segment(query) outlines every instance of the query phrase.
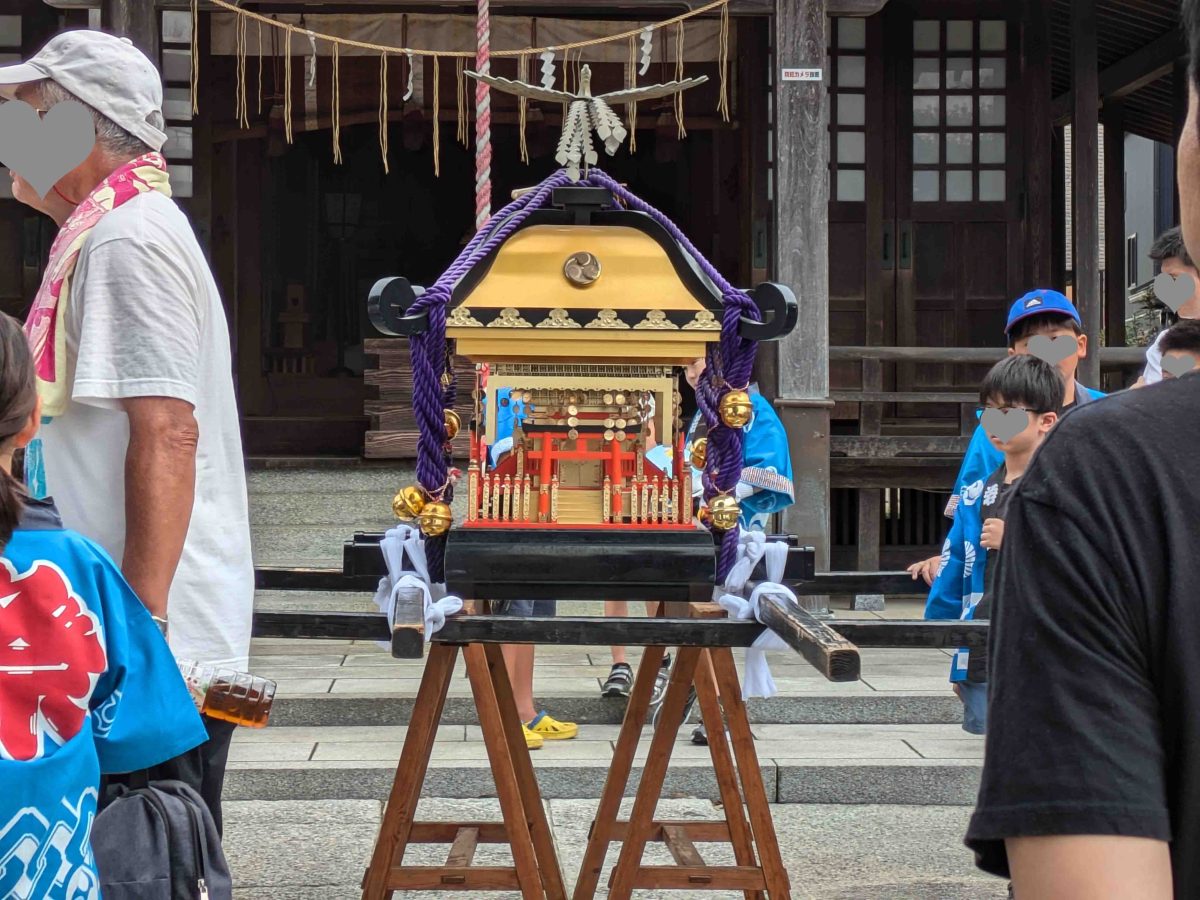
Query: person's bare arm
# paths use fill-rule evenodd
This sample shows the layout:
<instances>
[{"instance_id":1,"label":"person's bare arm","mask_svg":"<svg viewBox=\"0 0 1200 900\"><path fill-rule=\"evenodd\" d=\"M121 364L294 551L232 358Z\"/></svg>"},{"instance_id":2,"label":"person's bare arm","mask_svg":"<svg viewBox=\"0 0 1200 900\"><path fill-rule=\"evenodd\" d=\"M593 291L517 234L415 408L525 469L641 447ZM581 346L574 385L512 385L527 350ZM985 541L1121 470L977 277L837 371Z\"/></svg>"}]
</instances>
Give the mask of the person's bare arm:
<instances>
[{"instance_id":1,"label":"person's bare arm","mask_svg":"<svg viewBox=\"0 0 1200 900\"><path fill-rule=\"evenodd\" d=\"M1167 842L1147 838L1101 835L1079 835L1014 838L1005 840L1016 900L1171 900L1173 893L1172 875Z\"/></svg>"},{"instance_id":2,"label":"person's bare arm","mask_svg":"<svg viewBox=\"0 0 1200 900\"><path fill-rule=\"evenodd\" d=\"M940 570L941 562L941 555L922 560L907 567L906 571L910 573L914 581L921 577L927 585L932 586L933 581L937 576Z\"/></svg>"},{"instance_id":3,"label":"person's bare arm","mask_svg":"<svg viewBox=\"0 0 1200 900\"><path fill-rule=\"evenodd\" d=\"M195 493L196 459L199 432L191 404L179 399L161 397L144 397L121 400L129 419L130 437L125 466L126 543L122 567L124 575L142 602L154 616L166 618L169 590L182 552L192 513Z\"/></svg>"}]
</instances>

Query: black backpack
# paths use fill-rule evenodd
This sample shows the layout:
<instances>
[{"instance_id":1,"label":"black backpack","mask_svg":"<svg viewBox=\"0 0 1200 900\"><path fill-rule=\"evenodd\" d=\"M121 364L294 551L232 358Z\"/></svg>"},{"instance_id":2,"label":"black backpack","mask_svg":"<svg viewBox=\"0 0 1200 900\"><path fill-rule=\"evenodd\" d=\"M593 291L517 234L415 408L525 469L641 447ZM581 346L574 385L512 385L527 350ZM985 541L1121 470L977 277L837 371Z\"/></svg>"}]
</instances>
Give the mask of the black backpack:
<instances>
[{"instance_id":1,"label":"black backpack","mask_svg":"<svg viewBox=\"0 0 1200 900\"><path fill-rule=\"evenodd\" d=\"M137 786L111 785L92 828L91 843L100 880L100 895L106 900L232 900L232 880L212 816L200 796L184 782L170 780L147 782L143 779Z\"/></svg>"}]
</instances>

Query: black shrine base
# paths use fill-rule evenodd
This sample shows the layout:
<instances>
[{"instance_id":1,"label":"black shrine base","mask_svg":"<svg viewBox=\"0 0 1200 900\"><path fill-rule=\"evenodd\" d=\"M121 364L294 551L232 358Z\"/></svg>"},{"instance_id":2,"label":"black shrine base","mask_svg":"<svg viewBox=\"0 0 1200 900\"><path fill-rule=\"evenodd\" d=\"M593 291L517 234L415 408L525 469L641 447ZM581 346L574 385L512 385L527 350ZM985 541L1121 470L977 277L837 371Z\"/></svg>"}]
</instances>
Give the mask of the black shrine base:
<instances>
[{"instance_id":1,"label":"black shrine base","mask_svg":"<svg viewBox=\"0 0 1200 900\"><path fill-rule=\"evenodd\" d=\"M715 577L716 555L712 535L698 526L692 531L631 531L596 529L551 532L498 528L462 528L451 531L446 550L446 582L450 592L463 597L495 599L620 600L709 601ZM344 546L343 571L348 578L377 579L387 573L378 545L384 535L358 532ZM815 556L813 548L799 546L795 536L770 536L790 545L784 576L789 583L813 578ZM761 561L751 579L765 580Z\"/></svg>"}]
</instances>

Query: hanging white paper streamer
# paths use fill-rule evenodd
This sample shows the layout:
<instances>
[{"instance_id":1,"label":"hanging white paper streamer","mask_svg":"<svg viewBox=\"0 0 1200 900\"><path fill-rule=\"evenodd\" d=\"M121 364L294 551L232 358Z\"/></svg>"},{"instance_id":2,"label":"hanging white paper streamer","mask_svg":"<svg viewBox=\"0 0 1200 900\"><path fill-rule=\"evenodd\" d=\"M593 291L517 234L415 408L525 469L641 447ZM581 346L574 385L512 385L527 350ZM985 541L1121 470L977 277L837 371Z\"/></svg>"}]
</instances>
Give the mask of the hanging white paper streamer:
<instances>
[{"instance_id":1,"label":"hanging white paper streamer","mask_svg":"<svg viewBox=\"0 0 1200 900\"><path fill-rule=\"evenodd\" d=\"M406 92L402 101L407 102L412 98L414 91L414 55L411 51L407 51L407 64L408 68Z\"/></svg>"},{"instance_id":2,"label":"hanging white paper streamer","mask_svg":"<svg viewBox=\"0 0 1200 900\"><path fill-rule=\"evenodd\" d=\"M543 52L540 56L542 63L541 69L542 75L541 84L543 88L549 89L553 88L555 81L555 66L554 64L555 54L553 50L548 50Z\"/></svg>"},{"instance_id":3,"label":"hanging white paper streamer","mask_svg":"<svg viewBox=\"0 0 1200 900\"><path fill-rule=\"evenodd\" d=\"M650 67L653 50L654 30L652 27L645 27L641 34L641 65L639 71L639 75L645 75Z\"/></svg>"},{"instance_id":4,"label":"hanging white paper streamer","mask_svg":"<svg viewBox=\"0 0 1200 900\"><path fill-rule=\"evenodd\" d=\"M313 31L307 31L306 34L309 40L312 52L309 69L309 77L307 85L312 89L315 85L318 53L315 35Z\"/></svg>"}]
</instances>

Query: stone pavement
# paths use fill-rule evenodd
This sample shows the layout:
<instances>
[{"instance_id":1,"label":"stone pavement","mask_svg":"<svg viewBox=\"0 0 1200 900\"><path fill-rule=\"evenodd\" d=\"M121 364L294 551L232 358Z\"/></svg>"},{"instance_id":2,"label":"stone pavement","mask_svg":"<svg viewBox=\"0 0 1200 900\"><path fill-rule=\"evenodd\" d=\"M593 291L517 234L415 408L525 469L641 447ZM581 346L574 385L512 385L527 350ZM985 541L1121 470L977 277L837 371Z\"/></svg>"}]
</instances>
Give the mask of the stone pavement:
<instances>
[{"instance_id":1,"label":"stone pavement","mask_svg":"<svg viewBox=\"0 0 1200 900\"><path fill-rule=\"evenodd\" d=\"M773 806L773 817L796 900L1002 900L1006 883L975 870L970 852L961 845L970 812L965 807L864 805L856 806L786 804ZM225 844L235 878L235 900L359 900L359 882L371 853L381 814L381 803L364 800L235 802L226 803ZM574 885L596 802L591 800L551 800L546 804L568 890ZM423 801L419 817L430 820L499 819L495 800L434 800ZM720 814L705 800L663 800L659 815L672 818L713 818ZM741 892L637 892L634 896L643 900L741 900ZM405 858L419 865L443 862L447 847L417 847ZM508 849L481 844L477 864L510 864ZM727 845L698 844L705 860L717 864L734 863ZM519 894L471 892L454 894L464 900L511 900ZM671 864L670 857L660 845L651 844L644 855L648 864ZM427 892L404 892L404 900L428 900L449 895ZM601 881L600 897L618 852L612 848Z\"/></svg>"}]
</instances>

